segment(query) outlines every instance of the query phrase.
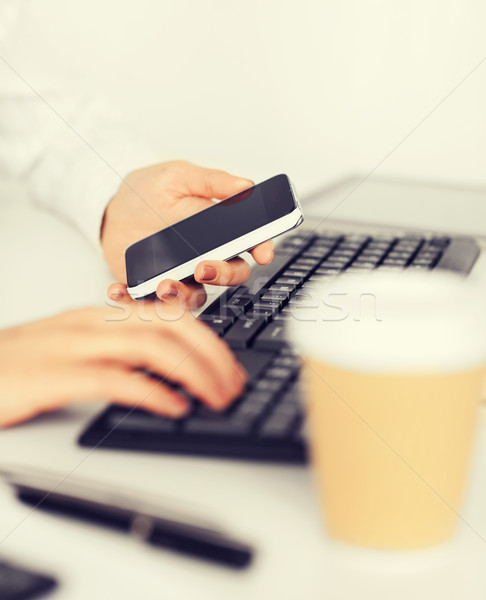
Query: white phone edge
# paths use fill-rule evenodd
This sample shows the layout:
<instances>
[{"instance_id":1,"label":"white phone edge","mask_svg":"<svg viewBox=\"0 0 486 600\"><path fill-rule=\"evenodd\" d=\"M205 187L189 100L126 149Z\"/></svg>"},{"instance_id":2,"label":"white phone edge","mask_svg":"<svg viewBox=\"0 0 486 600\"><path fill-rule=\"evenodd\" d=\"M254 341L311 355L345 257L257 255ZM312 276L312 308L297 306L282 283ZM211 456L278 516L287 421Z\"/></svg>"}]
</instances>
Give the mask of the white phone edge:
<instances>
[{"instance_id":1,"label":"white phone edge","mask_svg":"<svg viewBox=\"0 0 486 600\"><path fill-rule=\"evenodd\" d=\"M267 224L197 257L146 281L136 286L127 288L130 295L135 300L140 299L155 292L159 283L167 278L179 280L193 275L196 267L202 260L227 260L244 252L265 241L275 237L297 226L304 218L299 204L294 194L297 206L291 213Z\"/></svg>"}]
</instances>

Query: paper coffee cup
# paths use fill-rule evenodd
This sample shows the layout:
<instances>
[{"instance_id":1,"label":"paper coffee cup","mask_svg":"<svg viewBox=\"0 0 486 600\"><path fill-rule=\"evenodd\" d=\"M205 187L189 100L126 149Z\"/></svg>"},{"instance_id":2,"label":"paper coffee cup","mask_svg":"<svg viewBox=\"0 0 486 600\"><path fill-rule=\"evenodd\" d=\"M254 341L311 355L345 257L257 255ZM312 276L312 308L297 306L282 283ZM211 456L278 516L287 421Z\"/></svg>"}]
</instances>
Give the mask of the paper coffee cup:
<instances>
[{"instance_id":1,"label":"paper coffee cup","mask_svg":"<svg viewBox=\"0 0 486 600\"><path fill-rule=\"evenodd\" d=\"M460 513L477 420L486 363L486 303L483 294L473 281L449 274L401 274L378 273L365 276L345 275L311 293L307 305L294 310L289 323L290 340L303 355L312 459L315 467L326 528L334 539L358 545L379 548L418 548L442 542L452 535Z\"/></svg>"}]
</instances>

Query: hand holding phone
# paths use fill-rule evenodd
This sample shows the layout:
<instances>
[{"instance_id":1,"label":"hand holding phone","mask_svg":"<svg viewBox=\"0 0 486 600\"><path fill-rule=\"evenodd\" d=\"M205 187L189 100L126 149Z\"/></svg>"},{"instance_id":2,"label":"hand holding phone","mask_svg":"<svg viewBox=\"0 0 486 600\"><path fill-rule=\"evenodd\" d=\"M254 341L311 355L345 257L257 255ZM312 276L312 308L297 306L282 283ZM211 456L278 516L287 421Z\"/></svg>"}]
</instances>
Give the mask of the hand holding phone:
<instances>
[{"instance_id":1,"label":"hand holding phone","mask_svg":"<svg viewBox=\"0 0 486 600\"><path fill-rule=\"evenodd\" d=\"M181 280L192 275L198 263L204 260L227 260L263 242L299 225L303 220L302 212L291 183L286 175L278 175L266 181L218 203L213 206L156 233L130 246L125 252L128 287L128 291L133 299L142 299L154 293L159 283L165 279Z\"/></svg>"}]
</instances>

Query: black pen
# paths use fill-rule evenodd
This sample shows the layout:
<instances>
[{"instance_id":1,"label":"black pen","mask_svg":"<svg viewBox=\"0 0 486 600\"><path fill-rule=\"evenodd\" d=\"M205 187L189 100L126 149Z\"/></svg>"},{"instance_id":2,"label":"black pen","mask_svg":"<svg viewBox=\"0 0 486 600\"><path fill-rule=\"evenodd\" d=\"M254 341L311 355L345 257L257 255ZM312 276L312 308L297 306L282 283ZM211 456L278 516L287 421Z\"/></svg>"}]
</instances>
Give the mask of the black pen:
<instances>
[{"instance_id":1,"label":"black pen","mask_svg":"<svg viewBox=\"0 0 486 600\"><path fill-rule=\"evenodd\" d=\"M36 508L116 529L133 536L149 544L235 568L244 568L251 562L253 551L251 547L228 536L223 532L186 514L182 515L179 509L174 510L168 503L154 502L149 504L139 497L129 494L115 487L70 476L63 481L59 474L22 468L8 468L0 467L0 474L15 489L19 499Z\"/></svg>"}]
</instances>

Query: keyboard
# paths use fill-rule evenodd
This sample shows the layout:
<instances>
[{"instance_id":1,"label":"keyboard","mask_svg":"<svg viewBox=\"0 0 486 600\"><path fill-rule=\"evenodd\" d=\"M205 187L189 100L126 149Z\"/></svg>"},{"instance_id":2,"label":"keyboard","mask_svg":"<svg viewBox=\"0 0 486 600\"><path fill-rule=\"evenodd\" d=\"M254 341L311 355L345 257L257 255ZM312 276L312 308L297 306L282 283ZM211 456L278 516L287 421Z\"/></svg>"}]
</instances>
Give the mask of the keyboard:
<instances>
[{"instance_id":1,"label":"keyboard","mask_svg":"<svg viewBox=\"0 0 486 600\"><path fill-rule=\"evenodd\" d=\"M379 270L409 270L427 271L441 269L466 274L470 271L479 254L478 245L470 238L451 238L443 236L342 234L330 231L317 233L299 230L299 234L287 235L276 249L272 264L254 267L249 281L244 285L227 289L199 317L228 343L249 375L246 391L224 413L215 413L197 401L192 401L192 410L186 417L176 420L155 416L142 410L112 405L96 418L81 435L79 442L82 446L114 448L214 457L305 464L307 460L306 429L302 406L303 387L300 375L300 358L285 339L285 322L290 318L294 309L305 305L314 288L344 272Z\"/></svg>"},{"instance_id":2,"label":"keyboard","mask_svg":"<svg viewBox=\"0 0 486 600\"><path fill-rule=\"evenodd\" d=\"M36 573L6 562L0 559L0 600L26 600L38 597L53 589L56 584L55 580L50 577Z\"/></svg>"}]
</instances>

